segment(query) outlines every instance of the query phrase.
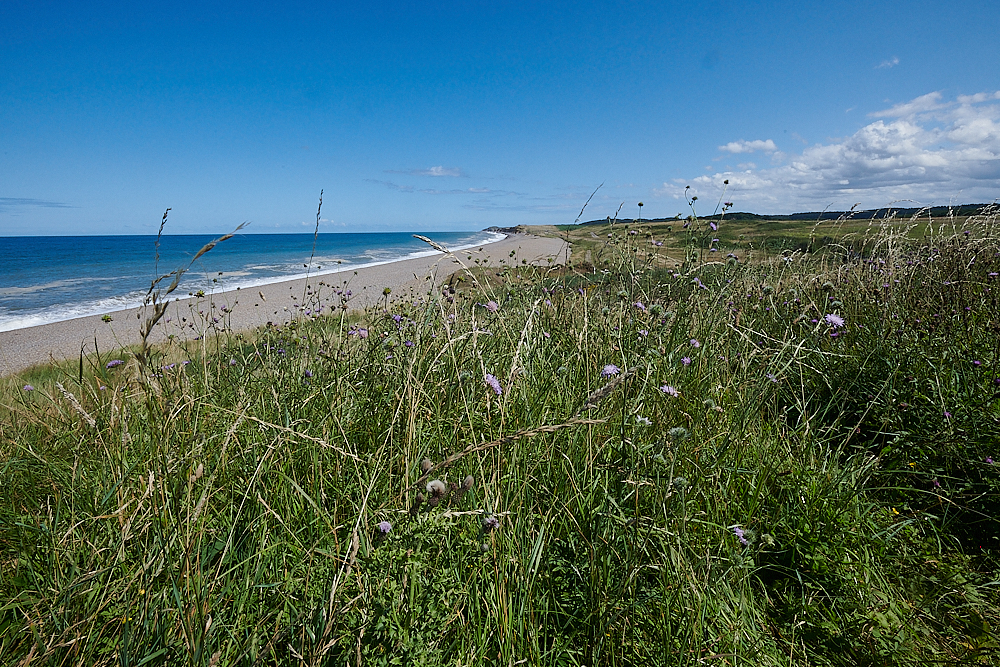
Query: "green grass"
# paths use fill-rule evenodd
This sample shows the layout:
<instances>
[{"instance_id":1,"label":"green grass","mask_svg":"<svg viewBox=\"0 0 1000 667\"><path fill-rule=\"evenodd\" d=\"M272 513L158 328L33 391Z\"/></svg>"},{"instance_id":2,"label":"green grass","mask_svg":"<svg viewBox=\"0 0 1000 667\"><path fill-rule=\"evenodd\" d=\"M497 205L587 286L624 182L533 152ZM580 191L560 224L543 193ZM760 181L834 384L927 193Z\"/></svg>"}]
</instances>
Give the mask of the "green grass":
<instances>
[{"instance_id":1,"label":"green grass","mask_svg":"<svg viewBox=\"0 0 1000 667\"><path fill-rule=\"evenodd\" d=\"M0 398L0 653L6 664L170 665L517 664L566 665L859 665L994 664L1000 620L1000 464L1000 379L997 216L988 212L955 230L935 228L926 238L883 226L864 230L808 255L733 238L718 262L686 239L663 257L656 230L614 228L591 246L592 269L478 268L448 289L351 316L318 317L244 337L222 336L218 353L196 354L166 369L153 352L108 370L105 358L85 368L50 369L6 380ZM448 494L432 498L425 484L444 479ZM497 377L502 394L487 386L486 374Z\"/></svg>"}]
</instances>

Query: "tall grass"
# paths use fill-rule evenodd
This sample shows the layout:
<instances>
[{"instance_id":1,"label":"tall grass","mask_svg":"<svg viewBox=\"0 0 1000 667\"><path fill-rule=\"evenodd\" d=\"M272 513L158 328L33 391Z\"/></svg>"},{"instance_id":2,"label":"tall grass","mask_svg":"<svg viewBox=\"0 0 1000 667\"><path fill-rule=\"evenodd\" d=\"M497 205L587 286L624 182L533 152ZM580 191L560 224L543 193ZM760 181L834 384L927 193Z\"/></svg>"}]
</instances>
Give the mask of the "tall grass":
<instances>
[{"instance_id":1,"label":"tall grass","mask_svg":"<svg viewBox=\"0 0 1000 667\"><path fill-rule=\"evenodd\" d=\"M743 246L665 254L642 227L613 225L587 271L505 264L462 271L420 299L385 302L361 314L307 318L248 337L223 336L217 354L192 349L187 364L156 362L153 351L115 366L95 362L82 383L73 372L24 389L24 379L9 379L0 408L0 590L0 652L6 664L235 665L488 664L842 665L995 664L1000 607L997 576L1000 441L996 210L912 242L888 226L849 237L821 252L769 254Z\"/></svg>"}]
</instances>

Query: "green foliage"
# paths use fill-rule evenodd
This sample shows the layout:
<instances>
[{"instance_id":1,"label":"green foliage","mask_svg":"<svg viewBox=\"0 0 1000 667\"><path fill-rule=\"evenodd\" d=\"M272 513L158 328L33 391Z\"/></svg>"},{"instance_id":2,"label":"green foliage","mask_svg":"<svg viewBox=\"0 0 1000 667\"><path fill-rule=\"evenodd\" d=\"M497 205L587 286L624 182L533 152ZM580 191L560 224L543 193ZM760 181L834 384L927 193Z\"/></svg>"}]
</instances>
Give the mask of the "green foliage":
<instances>
[{"instance_id":1,"label":"green foliage","mask_svg":"<svg viewBox=\"0 0 1000 667\"><path fill-rule=\"evenodd\" d=\"M0 655L13 664L171 665L482 664L609 665L654 664L867 665L988 664L997 651L1000 478L997 347L999 246L990 211L961 229L941 230L919 242L884 224L813 254L769 251L732 239L733 259L716 262L697 218L683 257L672 264L646 250L657 238L633 226L592 247L593 270L478 267L417 300L385 300L365 313L310 316L288 326L192 343L184 357L97 359L87 373L49 368L4 381L0 419Z\"/></svg>"}]
</instances>

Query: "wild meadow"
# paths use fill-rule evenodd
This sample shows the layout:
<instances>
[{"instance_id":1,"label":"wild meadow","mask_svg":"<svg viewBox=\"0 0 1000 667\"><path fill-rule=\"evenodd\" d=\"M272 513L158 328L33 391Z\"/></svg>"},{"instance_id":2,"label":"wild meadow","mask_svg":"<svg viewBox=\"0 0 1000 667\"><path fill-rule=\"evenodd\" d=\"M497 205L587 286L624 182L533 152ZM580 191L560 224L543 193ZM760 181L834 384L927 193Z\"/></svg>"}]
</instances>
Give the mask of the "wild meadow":
<instances>
[{"instance_id":1,"label":"wild meadow","mask_svg":"<svg viewBox=\"0 0 1000 667\"><path fill-rule=\"evenodd\" d=\"M825 242L780 246L693 216L667 230L637 222L590 227L566 266L468 266L428 293L386 297L364 312L323 313L280 326L135 353L125 351L5 378L0 397L0 660L5 665L1000 665L1000 240L996 207L967 218L875 220L841 230Z\"/></svg>"}]
</instances>

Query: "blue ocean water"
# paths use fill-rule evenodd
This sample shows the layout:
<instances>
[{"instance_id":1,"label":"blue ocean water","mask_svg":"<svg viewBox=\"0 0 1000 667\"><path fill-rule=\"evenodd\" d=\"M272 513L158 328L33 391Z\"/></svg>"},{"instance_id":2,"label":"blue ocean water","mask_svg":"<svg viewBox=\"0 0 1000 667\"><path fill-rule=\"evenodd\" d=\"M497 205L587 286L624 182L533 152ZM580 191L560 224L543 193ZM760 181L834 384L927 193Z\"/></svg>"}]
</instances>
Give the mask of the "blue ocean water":
<instances>
[{"instance_id":1,"label":"blue ocean water","mask_svg":"<svg viewBox=\"0 0 1000 667\"><path fill-rule=\"evenodd\" d=\"M156 258L156 236L0 237L0 332L140 306L155 277L189 265L196 252L216 237L208 235L169 235L160 238L158 264ZM311 234L239 234L221 243L196 260L184 276L173 296L185 296L198 290L218 291L249 287L311 275L319 275L437 253L408 232L381 233L321 233L315 237ZM451 249L464 249L499 240L505 235L489 232L430 232L422 234Z\"/></svg>"}]
</instances>

